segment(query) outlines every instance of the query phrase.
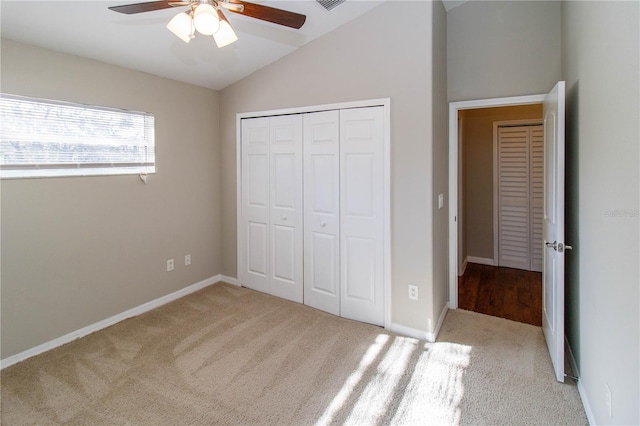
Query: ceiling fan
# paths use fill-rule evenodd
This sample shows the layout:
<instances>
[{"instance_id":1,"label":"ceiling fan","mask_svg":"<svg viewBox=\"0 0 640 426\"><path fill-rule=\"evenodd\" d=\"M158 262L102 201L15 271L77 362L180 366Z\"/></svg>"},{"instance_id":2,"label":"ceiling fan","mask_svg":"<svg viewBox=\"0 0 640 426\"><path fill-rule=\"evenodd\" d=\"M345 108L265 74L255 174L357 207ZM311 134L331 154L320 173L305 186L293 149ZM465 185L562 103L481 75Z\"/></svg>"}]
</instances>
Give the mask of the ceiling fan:
<instances>
[{"instance_id":1,"label":"ceiling fan","mask_svg":"<svg viewBox=\"0 0 640 426\"><path fill-rule=\"evenodd\" d=\"M198 0L176 1L163 0L108 7L113 11L126 14L134 14L159 10L179 6L189 6L188 10L177 15L168 23L167 28L186 43L195 37L195 31L205 35L212 35L218 47L223 47L236 41L237 37L225 15L221 9L226 9L231 12L296 29L300 29L307 19L305 15L254 3L246 2L242 0Z\"/></svg>"}]
</instances>

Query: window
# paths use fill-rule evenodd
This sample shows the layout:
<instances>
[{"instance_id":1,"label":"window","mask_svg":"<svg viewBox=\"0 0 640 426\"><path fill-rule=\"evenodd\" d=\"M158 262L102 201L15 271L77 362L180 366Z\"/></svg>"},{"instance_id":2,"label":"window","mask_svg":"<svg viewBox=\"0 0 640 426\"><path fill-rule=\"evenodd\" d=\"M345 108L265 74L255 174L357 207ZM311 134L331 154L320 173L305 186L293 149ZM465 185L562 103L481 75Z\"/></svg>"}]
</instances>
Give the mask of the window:
<instances>
[{"instance_id":1,"label":"window","mask_svg":"<svg viewBox=\"0 0 640 426\"><path fill-rule=\"evenodd\" d=\"M154 118L153 114L39 99L5 94L0 94L0 178L9 178L135 174L155 173Z\"/></svg>"}]
</instances>

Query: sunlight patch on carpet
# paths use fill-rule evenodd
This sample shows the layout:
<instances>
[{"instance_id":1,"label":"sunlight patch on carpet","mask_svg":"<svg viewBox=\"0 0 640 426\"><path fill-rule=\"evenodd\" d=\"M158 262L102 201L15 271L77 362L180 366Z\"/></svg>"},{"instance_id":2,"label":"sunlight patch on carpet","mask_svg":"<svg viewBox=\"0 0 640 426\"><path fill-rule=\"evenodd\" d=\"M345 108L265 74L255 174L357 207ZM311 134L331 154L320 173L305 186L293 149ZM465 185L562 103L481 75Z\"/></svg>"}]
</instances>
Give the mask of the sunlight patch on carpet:
<instances>
[{"instance_id":1,"label":"sunlight patch on carpet","mask_svg":"<svg viewBox=\"0 0 640 426\"><path fill-rule=\"evenodd\" d=\"M344 423L353 425L389 423L394 424L411 424L429 418L436 424L459 424L461 420L461 411L460 406L464 393L463 378L465 370L469 367L472 347L460 344L443 342L433 343L425 343L412 338L380 334L368 349L357 367L350 375L316 424L321 425L330 424L346 410L347 416Z\"/></svg>"},{"instance_id":2,"label":"sunlight patch on carpet","mask_svg":"<svg viewBox=\"0 0 640 426\"><path fill-rule=\"evenodd\" d=\"M330 424L338 412L348 400L356 386L358 385L366 371L377 357L389 339L389 335L379 334L375 341L367 350L360 362L357 368L348 378L345 383L316 423L316 425L325 425Z\"/></svg>"},{"instance_id":3,"label":"sunlight patch on carpet","mask_svg":"<svg viewBox=\"0 0 640 426\"><path fill-rule=\"evenodd\" d=\"M444 342L429 344L424 344L422 352L400 402L398 410L392 423L405 423L414 419L431 419L433 424L460 424L461 416L460 404L464 394L464 388L462 380L466 369L469 367L472 347L464 345Z\"/></svg>"},{"instance_id":4,"label":"sunlight patch on carpet","mask_svg":"<svg viewBox=\"0 0 640 426\"><path fill-rule=\"evenodd\" d=\"M397 336L382 359L353 408L346 422L348 424L375 424L384 419L389 409L393 404L393 400L396 395L396 388L411 367L410 363L412 356L420 348L418 340Z\"/></svg>"}]
</instances>

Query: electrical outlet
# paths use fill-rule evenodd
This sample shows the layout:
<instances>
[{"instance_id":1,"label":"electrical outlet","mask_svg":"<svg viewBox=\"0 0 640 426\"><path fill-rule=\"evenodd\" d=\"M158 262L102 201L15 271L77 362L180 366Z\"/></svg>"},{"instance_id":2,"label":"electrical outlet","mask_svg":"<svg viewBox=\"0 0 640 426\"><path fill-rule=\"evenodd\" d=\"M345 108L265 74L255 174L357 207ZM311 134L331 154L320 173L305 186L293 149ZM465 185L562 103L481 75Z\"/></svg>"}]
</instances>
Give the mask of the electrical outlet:
<instances>
[{"instance_id":1,"label":"electrical outlet","mask_svg":"<svg viewBox=\"0 0 640 426\"><path fill-rule=\"evenodd\" d=\"M612 409L612 393L610 388L608 384L605 384L605 391L606 405L608 409L608 413L610 418L614 417L613 416Z\"/></svg>"},{"instance_id":2,"label":"electrical outlet","mask_svg":"<svg viewBox=\"0 0 640 426\"><path fill-rule=\"evenodd\" d=\"M186 254L184 258L184 264L185 266L189 266L191 263L191 256L190 254Z\"/></svg>"},{"instance_id":3,"label":"electrical outlet","mask_svg":"<svg viewBox=\"0 0 640 426\"><path fill-rule=\"evenodd\" d=\"M411 285L411 283L408 287L409 291L409 299L414 300L418 300L418 289L417 285Z\"/></svg>"},{"instance_id":4,"label":"electrical outlet","mask_svg":"<svg viewBox=\"0 0 640 426\"><path fill-rule=\"evenodd\" d=\"M173 271L174 269L174 259L170 259L166 261L167 272Z\"/></svg>"}]
</instances>

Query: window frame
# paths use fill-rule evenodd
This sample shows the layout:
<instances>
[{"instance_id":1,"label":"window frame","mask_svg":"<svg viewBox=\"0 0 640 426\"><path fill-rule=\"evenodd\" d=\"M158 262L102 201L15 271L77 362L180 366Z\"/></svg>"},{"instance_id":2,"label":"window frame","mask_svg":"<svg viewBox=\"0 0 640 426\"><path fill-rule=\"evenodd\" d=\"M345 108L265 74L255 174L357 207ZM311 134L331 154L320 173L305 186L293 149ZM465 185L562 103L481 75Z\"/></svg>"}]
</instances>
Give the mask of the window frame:
<instances>
[{"instance_id":1,"label":"window frame","mask_svg":"<svg viewBox=\"0 0 640 426\"><path fill-rule=\"evenodd\" d=\"M129 145L125 143L112 145L121 147L142 146L145 150L144 161L107 161L83 162L39 163L35 161L24 163L4 164L4 153L0 153L0 180L15 179L62 177L108 176L125 175L144 175L156 173L155 150L155 117L153 113L130 110L118 108L47 99L4 93L0 93L0 118L4 119L2 112L4 99L23 101L32 103L72 108L82 111L100 112L122 114L138 119L143 118L142 124L137 127L144 134L143 143L137 143ZM4 135L0 133L0 149L4 149L1 144L4 140ZM79 116L77 121L69 120L68 123L78 123L83 120ZM46 144L51 142L44 139L40 143ZM24 136L33 136L25 131ZM69 133L69 137L76 137ZM86 135L87 140L92 138ZM61 146L66 142L60 142Z\"/></svg>"}]
</instances>

